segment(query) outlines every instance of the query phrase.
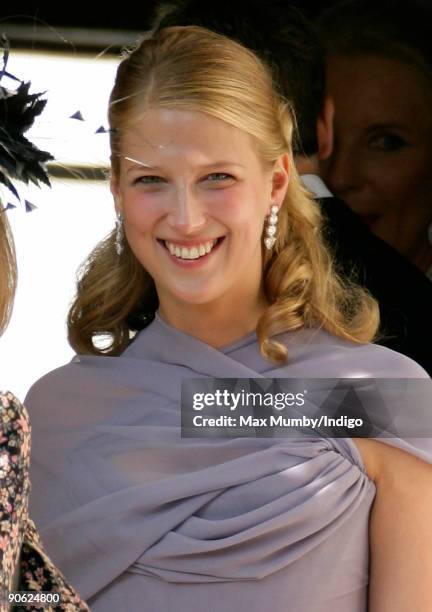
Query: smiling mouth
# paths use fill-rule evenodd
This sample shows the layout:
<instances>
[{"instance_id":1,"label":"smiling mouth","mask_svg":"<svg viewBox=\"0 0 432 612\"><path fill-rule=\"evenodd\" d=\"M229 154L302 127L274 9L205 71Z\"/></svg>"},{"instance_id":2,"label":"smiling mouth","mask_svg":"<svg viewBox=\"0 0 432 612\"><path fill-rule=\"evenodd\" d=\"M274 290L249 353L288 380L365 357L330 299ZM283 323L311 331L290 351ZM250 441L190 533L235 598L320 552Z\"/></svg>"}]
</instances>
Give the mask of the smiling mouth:
<instances>
[{"instance_id":1,"label":"smiling mouth","mask_svg":"<svg viewBox=\"0 0 432 612\"><path fill-rule=\"evenodd\" d=\"M205 241L188 246L165 240L158 239L158 241L165 249L169 251L170 255L179 260L196 260L204 258L212 252L223 241L225 237L218 237L220 238Z\"/></svg>"}]
</instances>

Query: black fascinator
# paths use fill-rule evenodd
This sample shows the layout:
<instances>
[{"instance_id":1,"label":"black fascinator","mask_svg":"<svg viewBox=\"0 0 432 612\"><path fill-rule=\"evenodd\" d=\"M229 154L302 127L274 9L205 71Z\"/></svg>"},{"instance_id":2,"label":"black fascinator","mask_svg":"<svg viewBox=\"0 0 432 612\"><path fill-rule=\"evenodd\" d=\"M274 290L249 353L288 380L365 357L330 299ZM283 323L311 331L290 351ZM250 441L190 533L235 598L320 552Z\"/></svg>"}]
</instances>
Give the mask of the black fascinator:
<instances>
[{"instance_id":1,"label":"black fascinator","mask_svg":"<svg viewBox=\"0 0 432 612\"><path fill-rule=\"evenodd\" d=\"M54 159L50 153L40 150L24 136L33 123L35 118L41 113L46 104L46 100L40 99L44 92L40 93L29 93L31 83L22 81L7 71L7 65L9 54L9 47L7 39L3 36L0 40L0 44L3 49L3 64L0 70L0 180L15 196L19 200L19 195L12 181L21 181L27 184L31 182L37 185L41 182L51 186L44 164L48 161ZM15 89L4 87L1 82L6 77L18 83Z\"/></svg>"}]
</instances>

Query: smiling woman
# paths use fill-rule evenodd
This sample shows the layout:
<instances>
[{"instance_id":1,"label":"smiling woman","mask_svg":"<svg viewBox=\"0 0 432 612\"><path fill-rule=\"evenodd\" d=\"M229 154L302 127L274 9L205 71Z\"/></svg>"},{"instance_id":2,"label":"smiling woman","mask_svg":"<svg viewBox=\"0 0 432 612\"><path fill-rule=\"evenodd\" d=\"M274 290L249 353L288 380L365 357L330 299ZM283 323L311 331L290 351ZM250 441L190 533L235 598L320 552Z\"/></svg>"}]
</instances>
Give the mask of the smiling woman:
<instances>
[{"instance_id":1,"label":"smiling woman","mask_svg":"<svg viewBox=\"0 0 432 612\"><path fill-rule=\"evenodd\" d=\"M298 177L292 159L291 143L293 123L288 103L274 90L271 74L251 52L237 46L219 48L220 37L194 43L192 31L177 29L153 45L151 38L135 49L119 68L110 103L112 190L119 215L117 234L100 244L85 266L75 302L69 314L69 338L76 350L100 355L94 341L100 333L111 338L111 346L104 349L105 354L116 355L129 345L131 332L147 326L157 309L169 321L205 340L224 345L257 327L263 353L278 362L286 360L287 348L269 337L285 330L320 324L335 334L356 341L370 341L375 334L378 319L376 304L364 291L339 279L332 271L332 262L320 235L321 216L318 206L309 198ZM214 241L213 249L202 259L184 260L181 250ZM274 248L263 250L263 225L273 225L277 218L278 232ZM212 324L197 315L197 306L211 305ZM119 259L114 246L124 231L127 237ZM241 319L233 320L232 313L240 302L245 310ZM264 85L260 89L250 90L251 77ZM214 43L221 57L214 62ZM245 66L236 60L240 48ZM271 207L277 207L279 214L271 216Z\"/></svg>"},{"instance_id":2,"label":"smiling woman","mask_svg":"<svg viewBox=\"0 0 432 612\"><path fill-rule=\"evenodd\" d=\"M356 212L375 234L387 242L425 273L432 276L432 114L431 110L432 90L432 48L429 28L430 16L421 10L400 2L378 5L372 2L356 1L330 11L322 20L323 36L328 50L327 67L327 92L335 102L335 120L334 125L335 145L333 153L322 165L322 173L330 188Z\"/></svg>"},{"instance_id":3,"label":"smiling woman","mask_svg":"<svg viewBox=\"0 0 432 612\"><path fill-rule=\"evenodd\" d=\"M260 160L252 136L239 129L202 112L170 109L155 109L147 112L133 130L125 130L120 146L126 154L120 156L119 177L113 176L112 187L117 206L124 218L124 228L127 241L135 256L154 281L159 300L159 313L175 327L193 329L203 340L210 340L213 330L206 324L197 330L197 306L211 303L226 323L223 334L218 330L217 344L222 346L255 327L264 298L255 303L255 297L261 294L262 249L260 240L265 217L270 215L270 205L280 206L288 185L288 155L284 156L272 167L265 168ZM228 324L234 303L249 304L239 330ZM130 156L143 160L142 167L130 166ZM154 174L156 166L159 174Z\"/></svg>"},{"instance_id":4,"label":"smiling woman","mask_svg":"<svg viewBox=\"0 0 432 612\"><path fill-rule=\"evenodd\" d=\"M193 26L165 29L144 39L120 64L110 101L112 164L111 188L118 217L116 229L91 254L83 269L69 319L70 340L81 354L34 385L27 399L33 416L35 493L30 501L49 551L97 612L112 610L183 612L219 611L366 612L369 591L372 612L398 611L432 606L427 577L432 571L429 543L432 496L426 494L432 478L426 448L392 439L398 450L372 440L328 439L311 435L297 438L270 437L214 439L181 437L181 384L186 378L257 378L426 377L425 372L410 359L369 342L377 329L377 304L360 288L347 284L333 272L332 258L323 245L319 207L302 187L292 163L292 113L274 86L270 70L252 53L230 39ZM392 514L394 507L412 510L410 525ZM403 412L407 408L401 395L391 394L392 409ZM111 344L104 351L95 344L99 334L107 334ZM394 574L401 577L393 591L387 587ZM414 562L421 556L424 562L419 573ZM250 425L264 425L266 418L256 418ZM373 554L369 565L369 533Z\"/></svg>"}]
</instances>

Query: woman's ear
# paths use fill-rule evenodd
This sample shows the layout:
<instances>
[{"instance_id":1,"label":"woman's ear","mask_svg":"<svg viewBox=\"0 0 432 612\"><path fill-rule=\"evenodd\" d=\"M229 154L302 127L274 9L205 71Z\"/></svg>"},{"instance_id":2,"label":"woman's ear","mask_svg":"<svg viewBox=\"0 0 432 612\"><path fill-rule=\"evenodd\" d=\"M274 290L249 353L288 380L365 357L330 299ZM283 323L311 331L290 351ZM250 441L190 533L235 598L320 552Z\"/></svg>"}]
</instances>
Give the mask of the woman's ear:
<instances>
[{"instance_id":1,"label":"woman's ear","mask_svg":"<svg viewBox=\"0 0 432 612\"><path fill-rule=\"evenodd\" d=\"M281 206L286 194L288 187L290 176L290 161L288 153L283 153L275 163L273 168L271 201L272 205Z\"/></svg>"},{"instance_id":2,"label":"woman's ear","mask_svg":"<svg viewBox=\"0 0 432 612\"><path fill-rule=\"evenodd\" d=\"M320 115L317 122L318 159L325 160L332 154L334 142L334 122L335 106L332 98L327 94L325 97Z\"/></svg>"},{"instance_id":3,"label":"woman's ear","mask_svg":"<svg viewBox=\"0 0 432 612\"><path fill-rule=\"evenodd\" d=\"M114 178L111 178L110 185L110 190L112 194L116 211L116 213L120 213L122 210L120 191L119 187L118 180Z\"/></svg>"}]
</instances>

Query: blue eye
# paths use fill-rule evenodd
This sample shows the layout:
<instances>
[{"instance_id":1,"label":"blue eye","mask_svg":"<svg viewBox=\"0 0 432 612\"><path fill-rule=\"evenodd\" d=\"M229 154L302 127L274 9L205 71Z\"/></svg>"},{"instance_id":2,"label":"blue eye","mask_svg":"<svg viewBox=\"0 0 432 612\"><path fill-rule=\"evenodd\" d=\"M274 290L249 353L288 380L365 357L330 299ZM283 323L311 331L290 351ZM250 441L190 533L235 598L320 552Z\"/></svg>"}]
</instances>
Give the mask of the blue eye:
<instances>
[{"instance_id":1,"label":"blue eye","mask_svg":"<svg viewBox=\"0 0 432 612\"><path fill-rule=\"evenodd\" d=\"M134 185L138 183L147 185L156 184L162 181L163 180L162 178L155 175L147 175L136 178L134 181Z\"/></svg>"},{"instance_id":2,"label":"blue eye","mask_svg":"<svg viewBox=\"0 0 432 612\"><path fill-rule=\"evenodd\" d=\"M389 133L385 133L383 134L378 134L370 138L368 143L371 148L380 151L388 152L397 151L405 147L407 142L399 136L395 134Z\"/></svg>"},{"instance_id":3,"label":"blue eye","mask_svg":"<svg viewBox=\"0 0 432 612\"><path fill-rule=\"evenodd\" d=\"M229 180L235 178L230 175L225 173L213 173L208 175L207 174L206 180L208 180L211 182L218 182L226 180Z\"/></svg>"}]
</instances>

